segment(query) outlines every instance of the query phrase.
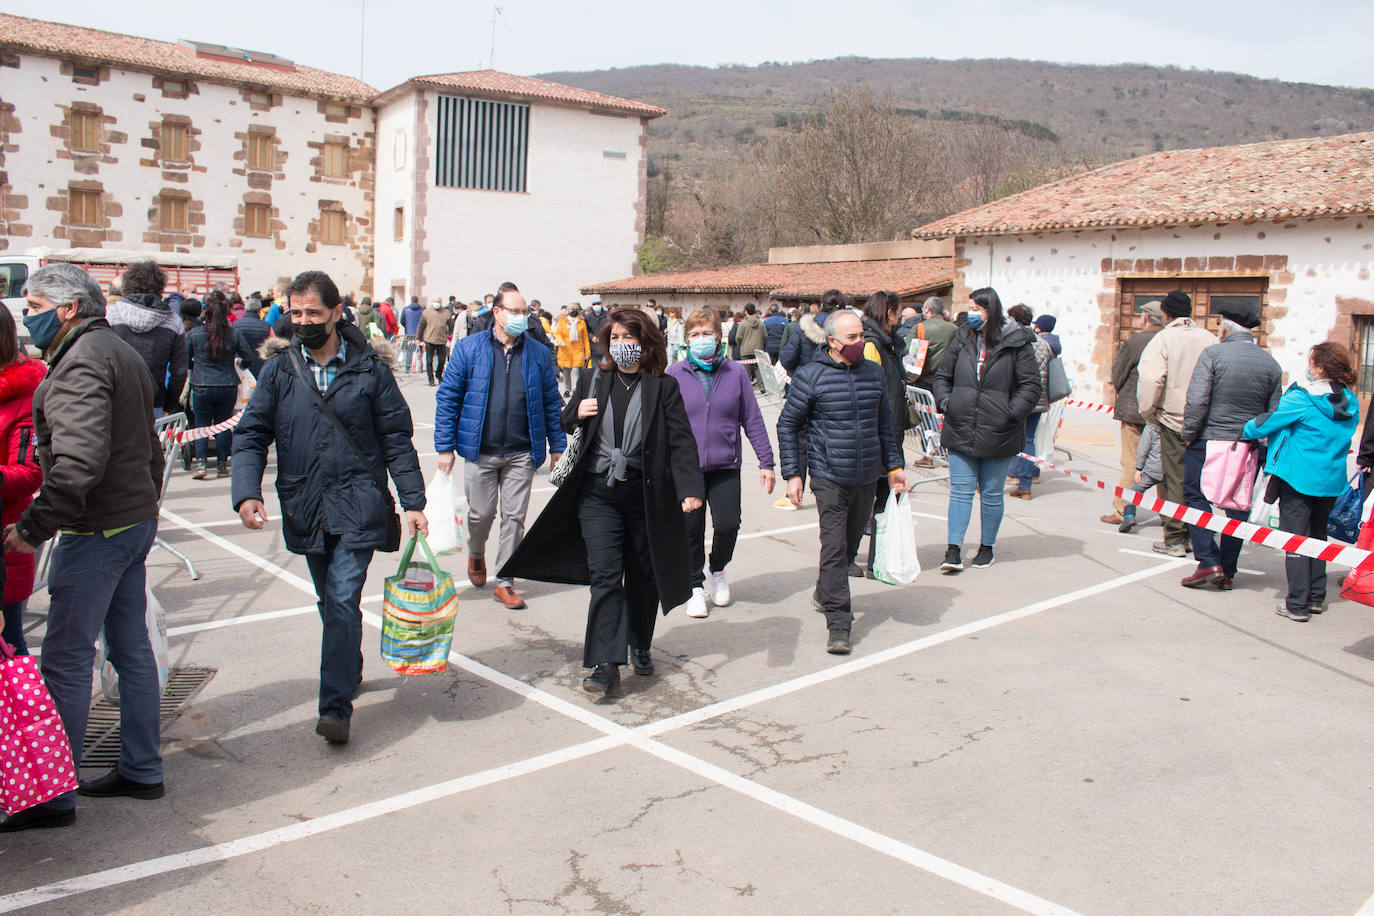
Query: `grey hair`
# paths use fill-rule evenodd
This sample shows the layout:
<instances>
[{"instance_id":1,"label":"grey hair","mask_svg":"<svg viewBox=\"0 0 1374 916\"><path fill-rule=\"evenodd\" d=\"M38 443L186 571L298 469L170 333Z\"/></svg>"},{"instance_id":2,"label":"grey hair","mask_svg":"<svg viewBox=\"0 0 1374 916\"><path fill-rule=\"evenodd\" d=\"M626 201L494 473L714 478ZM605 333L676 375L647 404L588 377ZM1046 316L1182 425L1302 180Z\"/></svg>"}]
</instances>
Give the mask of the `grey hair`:
<instances>
[{"instance_id":1,"label":"grey hair","mask_svg":"<svg viewBox=\"0 0 1374 916\"><path fill-rule=\"evenodd\" d=\"M1249 329L1230 319L1224 317L1220 319L1220 327L1225 330L1228 337L1236 333L1250 333Z\"/></svg>"},{"instance_id":2,"label":"grey hair","mask_svg":"<svg viewBox=\"0 0 1374 916\"><path fill-rule=\"evenodd\" d=\"M928 298L924 303L924 308L929 309L932 314L939 317L947 317L947 307L943 299L937 296L933 296Z\"/></svg>"},{"instance_id":3,"label":"grey hair","mask_svg":"<svg viewBox=\"0 0 1374 916\"><path fill-rule=\"evenodd\" d=\"M856 318L862 325L862 319L857 314L844 309L839 309L829 314L824 322L823 329L827 337L838 338L838 325L843 318L847 315Z\"/></svg>"},{"instance_id":4,"label":"grey hair","mask_svg":"<svg viewBox=\"0 0 1374 916\"><path fill-rule=\"evenodd\" d=\"M1160 327L1166 326L1170 319L1166 314L1161 311L1159 312L1144 312L1148 323ZM1156 299L1150 302L1145 305L1154 305L1162 307L1162 303Z\"/></svg>"},{"instance_id":5,"label":"grey hair","mask_svg":"<svg viewBox=\"0 0 1374 916\"><path fill-rule=\"evenodd\" d=\"M85 271L73 264L60 262L47 265L34 272L26 283L28 292L44 298L58 306L76 304L79 318L105 317L106 311L106 300L98 282Z\"/></svg>"}]
</instances>

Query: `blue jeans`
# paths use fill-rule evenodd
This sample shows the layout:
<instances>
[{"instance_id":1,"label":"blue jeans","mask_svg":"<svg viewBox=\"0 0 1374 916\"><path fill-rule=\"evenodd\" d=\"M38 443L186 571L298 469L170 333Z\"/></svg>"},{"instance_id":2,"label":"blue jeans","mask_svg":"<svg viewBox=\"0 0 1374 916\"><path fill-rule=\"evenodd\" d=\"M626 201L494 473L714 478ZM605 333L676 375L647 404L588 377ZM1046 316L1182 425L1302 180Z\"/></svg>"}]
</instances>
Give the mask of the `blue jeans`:
<instances>
[{"instance_id":1,"label":"blue jeans","mask_svg":"<svg viewBox=\"0 0 1374 916\"><path fill-rule=\"evenodd\" d=\"M1032 461L1016 456L1011 459L1011 468L1010 473L1014 473L1018 478L1018 488L1025 490L1031 489L1033 479L1039 476L1039 467ZM1027 454L1035 454L1035 438L1039 423L1044 414L1031 413L1027 418L1025 425L1025 442L1022 450Z\"/></svg>"},{"instance_id":2,"label":"blue jeans","mask_svg":"<svg viewBox=\"0 0 1374 916\"><path fill-rule=\"evenodd\" d=\"M1011 458L976 458L950 449L947 454L950 472L950 500L948 514L948 544L961 546L971 517L973 497L976 489L980 495L981 524L980 545L994 546L1004 507L1004 479L1010 464Z\"/></svg>"},{"instance_id":3,"label":"blue jeans","mask_svg":"<svg viewBox=\"0 0 1374 916\"><path fill-rule=\"evenodd\" d=\"M1215 535L1207 529L1189 525L1188 530L1195 558L1201 568L1220 566L1225 576L1235 578L1243 540L1222 534L1219 547ZM1234 520L1245 520L1249 514L1247 510L1229 510L1214 509L1201 490L1201 475L1206 458L1207 440L1198 440L1186 446L1184 458L1184 473L1183 488L1184 502L1188 507L1225 516Z\"/></svg>"},{"instance_id":4,"label":"blue jeans","mask_svg":"<svg viewBox=\"0 0 1374 916\"><path fill-rule=\"evenodd\" d=\"M163 779L160 751L159 688L157 666L146 626L145 561L156 535L156 521L147 521L107 538L101 534L63 534L53 549L49 575L50 606L47 628L42 645L41 671L67 732L75 764L79 767L91 701L95 643L103 631L108 647L108 657L119 677L121 750L117 771L136 782L157 783ZM53 809L74 807L74 793L67 793L52 802Z\"/></svg>"},{"instance_id":5,"label":"blue jeans","mask_svg":"<svg viewBox=\"0 0 1374 916\"><path fill-rule=\"evenodd\" d=\"M200 427L209 426L228 420L233 414L237 402L238 388L227 386L192 386L192 406ZM216 457L218 462L223 463L228 461L231 451L232 429L215 434ZM195 441L196 460L201 461L207 460L208 439L202 438Z\"/></svg>"},{"instance_id":6,"label":"blue jeans","mask_svg":"<svg viewBox=\"0 0 1374 916\"><path fill-rule=\"evenodd\" d=\"M15 651L16 655L28 655L28 651L22 625L22 619L25 606L25 601L3 604L3 631L0 635Z\"/></svg>"},{"instance_id":7,"label":"blue jeans","mask_svg":"<svg viewBox=\"0 0 1374 916\"><path fill-rule=\"evenodd\" d=\"M319 711L321 715L332 710L350 718L353 709L351 698L361 678L363 659L361 651L362 621L360 602L368 568L373 554L373 549L347 549L339 547L339 535L326 535L324 539L325 553L306 555L307 563L319 601L317 605L322 621L322 638L320 672Z\"/></svg>"}]
</instances>

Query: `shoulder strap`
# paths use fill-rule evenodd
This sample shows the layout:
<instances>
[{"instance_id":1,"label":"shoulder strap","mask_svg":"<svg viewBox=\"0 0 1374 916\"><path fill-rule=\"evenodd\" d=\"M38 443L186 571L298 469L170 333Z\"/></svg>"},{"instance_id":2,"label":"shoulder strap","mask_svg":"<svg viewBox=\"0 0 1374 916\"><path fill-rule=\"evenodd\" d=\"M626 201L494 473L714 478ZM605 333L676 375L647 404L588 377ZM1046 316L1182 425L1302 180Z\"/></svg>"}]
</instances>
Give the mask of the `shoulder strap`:
<instances>
[{"instance_id":1,"label":"shoulder strap","mask_svg":"<svg viewBox=\"0 0 1374 916\"><path fill-rule=\"evenodd\" d=\"M926 335L923 321L917 324L917 335L918 339L926 339Z\"/></svg>"},{"instance_id":2,"label":"shoulder strap","mask_svg":"<svg viewBox=\"0 0 1374 916\"><path fill-rule=\"evenodd\" d=\"M384 476L379 476L368 459L364 456L347 429L329 407L320 392L313 378L307 371L295 347L288 346L287 353L297 375L310 393L320 410L337 430L360 463L367 469L375 484L394 507L394 501Z\"/></svg>"}]
</instances>

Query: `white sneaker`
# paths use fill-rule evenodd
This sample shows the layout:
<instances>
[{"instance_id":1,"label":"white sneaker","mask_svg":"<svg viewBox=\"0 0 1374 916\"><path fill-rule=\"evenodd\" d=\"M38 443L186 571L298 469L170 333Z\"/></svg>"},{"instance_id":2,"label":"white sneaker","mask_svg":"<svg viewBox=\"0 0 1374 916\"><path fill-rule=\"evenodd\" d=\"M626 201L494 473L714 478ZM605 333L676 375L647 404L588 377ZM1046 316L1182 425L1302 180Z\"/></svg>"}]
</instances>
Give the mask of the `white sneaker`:
<instances>
[{"instance_id":1,"label":"white sneaker","mask_svg":"<svg viewBox=\"0 0 1374 916\"><path fill-rule=\"evenodd\" d=\"M719 607L728 606L731 602L731 593L725 577L725 572L710 572L710 595L712 603Z\"/></svg>"},{"instance_id":2,"label":"white sneaker","mask_svg":"<svg viewBox=\"0 0 1374 916\"><path fill-rule=\"evenodd\" d=\"M695 618L707 618L709 615L709 610L706 603L706 593L703 588L697 587L692 590L692 594L685 606L687 616Z\"/></svg>"}]
</instances>

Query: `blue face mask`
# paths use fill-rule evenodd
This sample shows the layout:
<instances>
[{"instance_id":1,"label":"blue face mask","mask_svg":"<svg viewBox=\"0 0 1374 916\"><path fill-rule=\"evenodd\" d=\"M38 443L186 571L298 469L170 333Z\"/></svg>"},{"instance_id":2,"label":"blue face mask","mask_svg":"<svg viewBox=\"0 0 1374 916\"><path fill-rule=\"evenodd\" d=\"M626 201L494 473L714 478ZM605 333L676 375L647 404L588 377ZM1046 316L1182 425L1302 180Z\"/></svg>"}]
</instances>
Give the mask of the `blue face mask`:
<instances>
[{"instance_id":1,"label":"blue face mask","mask_svg":"<svg viewBox=\"0 0 1374 916\"><path fill-rule=\"evenodd\" d=\"M518 316L507 313L507 317L504 326L506 333L514 337L518 337L524 334L528 325L528 314Z\"/></svg>"},{"instance_id":2,"label":"blue face mask","mask_svg":"<svg viewBox=\"0 0 1374 916\"><path fill-rule=\"evenodd\" d=\"M967 323L970 328L976 331L982 328L984 324L984 318L982 314L969 312L967 318Z\"/></svg>"},{"instance_id":3,"label":"blue face mask","mask_svg":"<svg viewBox=\"0 0 1374 916\"><path fill-rule=\"evenodd\" d=\"M46 351L59 331L63 322L58 316L55 308L40 313L23 316L23 322L35 347L42 351Z\"/></svg>"},{"instance_id":4,"label":"blue face mask","mask_svg":"<svg viewBox=\"0 0 1374 916\"><path fill-rule=\"evenodd\" d=\"M715 336L703 338L694 338L689 341L689 349L691 354L700 360L706 360L714 356L718 349L718 344Z\"/></svg>"}]
</instances>

